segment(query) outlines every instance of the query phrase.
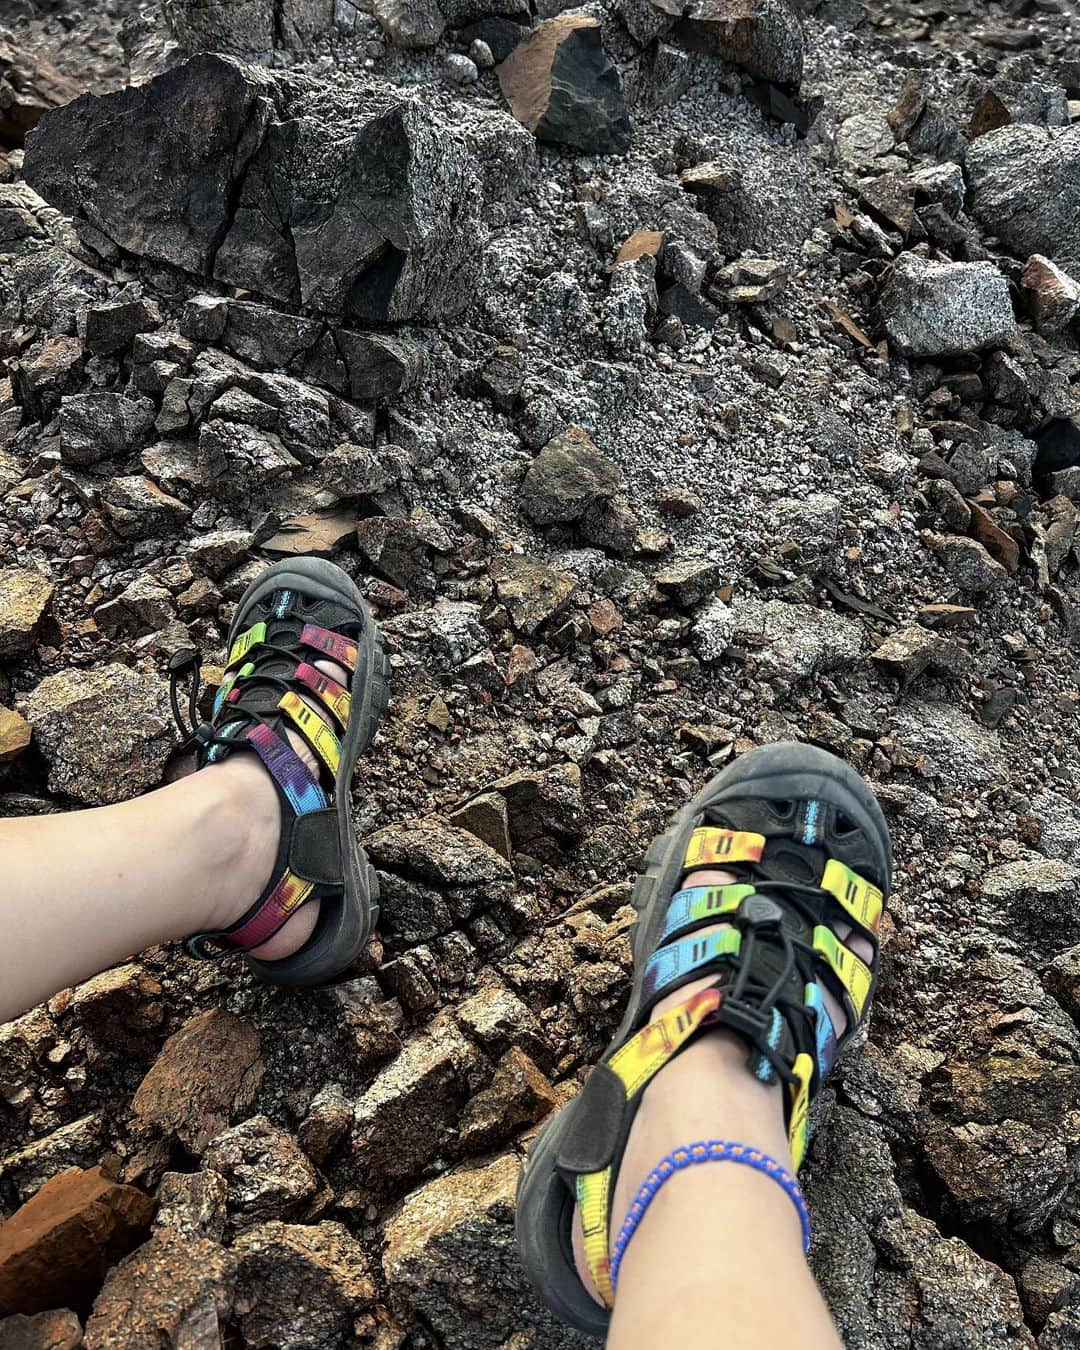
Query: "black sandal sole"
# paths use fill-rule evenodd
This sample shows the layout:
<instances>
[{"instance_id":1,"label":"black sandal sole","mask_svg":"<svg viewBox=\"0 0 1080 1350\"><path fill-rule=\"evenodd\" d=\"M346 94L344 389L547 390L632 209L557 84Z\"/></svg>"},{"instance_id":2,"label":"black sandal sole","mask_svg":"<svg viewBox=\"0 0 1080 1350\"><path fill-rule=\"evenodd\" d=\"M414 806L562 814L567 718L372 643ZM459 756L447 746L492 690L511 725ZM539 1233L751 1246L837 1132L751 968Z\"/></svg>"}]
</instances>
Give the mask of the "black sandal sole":
<instances>
[{"instance_id":1,"label":"black sandal sole","mask_svg":"<svg viewBox=\"0 0 1080 1350\"><path fill-rule=\"evenodd\" d=\"M344 866L344 891L341 900L321 900L318 920L310 938L297 953L277 961L259 961L247 955L248 966L264 981L284 987L322 987L347 979L351 968L364 951L378 919L379 890L377 877L351 826L349 787L357 759L373 741L381 715L389 704L389 665L378 629L367 603L350 577L334 564L321 558L304 557L278 561L252 583L242 595L231 626L228 642L247 627L251 606L280 589L292 589L311 596L334 601L354 610L362 623L348 724L341 741L341 755L334 785L341 855Z\"/></svg>"},{"instance_id":2,"label":"black sandal sole","mask_svg":"<svg viewBox=\"0 0 1080 1350\"><path fill-rule=\"evenodd\" d=\"M652 842L633 890L632 902L639 916L632 934L634 980L626 1015L602 1059L607 1060L623 1041L636 1019L647 958L653 951L673 887L682 872L686 848L694 829L706 821L709 810L732 798L756 797L778 800L826 800L845 812L876 848L882 877L891 885L892 853L887 824L873 793L852 767L826 751L793 742L757 748L742 756L715 777L673 817L669 827ZM574 1266L570 1235L575 1202L554 1166L576 1103L573 1099L540 1130L523 1164L517 1190L515 1225L520 1259L538 1296L551 1312L578 1330L599 1337L607 1333L611 1313L591 1299Z\"/></svg>"}]
</instances>

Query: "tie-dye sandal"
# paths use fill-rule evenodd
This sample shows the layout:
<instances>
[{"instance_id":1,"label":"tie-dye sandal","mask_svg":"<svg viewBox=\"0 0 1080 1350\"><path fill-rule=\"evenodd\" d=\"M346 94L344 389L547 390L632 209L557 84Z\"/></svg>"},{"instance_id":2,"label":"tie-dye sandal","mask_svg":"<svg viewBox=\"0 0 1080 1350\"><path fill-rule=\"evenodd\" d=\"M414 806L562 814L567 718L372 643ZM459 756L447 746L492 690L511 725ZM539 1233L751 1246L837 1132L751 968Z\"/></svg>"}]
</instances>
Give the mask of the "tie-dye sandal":
<instances>
[{"instance_id":1,"label":"tie-dye sandal","mask_svg":"<svg viewBox=\"0 0 1080 1350\"><path fill-rule=\"evenodd\" d=\"M349 786L357 758L373 739L380 715L388 703L388 664L374 620L354 583L340 568L326 560L304 557L275 563L242 595L231 626L225 675L208 722L198 723L199 655L191 650L177 653L170 664L173 712L180 730L195 743L198 769L241 750L260 756L280 797L282 825L277 859L267 887L247 912L227 930L194 934L183 945L190 956L208 960L262 946L304 904L320 900L319 916L310 938L293 956L271 962L246 957L253 970L266 981L290 987L328 984L348 970L363 951L377 918L378 888L375 874L355 837L350 817ZM320 766L316 779L286 740L287 730L297 731L310 745ZM345 686L316 669L318 660L334 661L349 673ZM191 676L187 726L177 696L178 680Z\"/></svg>"},{"instance_id":2,"label":"tie-dye sandal","mask_svg":"<svg viewBox=\"0 0 1080 1350\"><path fill-rule=\"evenodd\" d=\"M541 1129L523 1166L517 1199L516 1230L521 1259L539 1296L554 1313L583 1332L604 1335L614 1299L610 1251L614 1183L641 1095L650 1080L684 1048L712 1027L733 1031L749 1045L748 1069L765 1082L783 1081L786 1124L796 1169L807 1147L809 1106L835 1062L866 1022L878 972L878 931L891 880L891 849L887 825L872 792L848 764L819 749L790 742L752 750L719 774L675 816L670 828L651 845L632 897L639 918L632 934L635 972L628 1010L611 1045L579 1094ZM607 1307L597 1305L577 1274L571 1240L574 1206L580 1207L589 1269ZM681 987L710 975L715 982L650 1024L651 1008ZM829 924L839 919L871 943L875 955L868 966L835 936ZM682 889L683 878L701 868L724 869L738 877L737 883ZM821 996L826 987L847 1011L847 1029L837 1038ZM695 937L703 927L729 923L732 928Z\"/></svg>"}]
</instances>

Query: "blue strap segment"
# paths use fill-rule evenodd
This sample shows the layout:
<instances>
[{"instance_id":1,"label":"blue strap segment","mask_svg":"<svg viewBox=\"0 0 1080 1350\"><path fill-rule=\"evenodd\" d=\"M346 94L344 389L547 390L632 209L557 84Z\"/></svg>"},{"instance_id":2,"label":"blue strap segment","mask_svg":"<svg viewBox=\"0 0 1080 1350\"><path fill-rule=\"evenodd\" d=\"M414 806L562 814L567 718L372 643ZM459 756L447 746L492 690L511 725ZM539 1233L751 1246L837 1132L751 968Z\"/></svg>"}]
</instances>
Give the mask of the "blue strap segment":
<instances>
[{"instance_id":1,"label":"blue strap segment","mask_svg":"<svg viewBox=\"0 0 1080 1350\"><path fill-rule=\"evenodd\" d=\"M828 1075L836 1058L837 1040L834 1027L825 1005L820 987L815 983L805 985L804 1004L815 1011L817 1033L816 1056L821 1081Z\"/></svg>"},{"instance_id":2,"label":"blue strap segment","mask_svg":"<svg viewBox=\"0 0 1080 1350\"><path fill-rule=\"evenodd\" d=\"M684 930L706 923L715 922L724 917L734 915L743 899L754 892L754 886L747 884L733 884L724 886L702 886L682 889L675 894L670 902L663 928L657 940L658 946Z\"/></svg>"},{"instance_id":3,"label":"blue strap segment","mask_svg":"<svg viewBox=\"0 0 1080 1350\"><path fill-rule=\"evenodd\" d=\"M693 936L659 949L649 960L646 966L642 988L643 1006L646 1006L682 977L704 966L718 957L737 954L741 944L741 935L736 929L726 929L701 936Z\"/></svg>"}]
</instances>

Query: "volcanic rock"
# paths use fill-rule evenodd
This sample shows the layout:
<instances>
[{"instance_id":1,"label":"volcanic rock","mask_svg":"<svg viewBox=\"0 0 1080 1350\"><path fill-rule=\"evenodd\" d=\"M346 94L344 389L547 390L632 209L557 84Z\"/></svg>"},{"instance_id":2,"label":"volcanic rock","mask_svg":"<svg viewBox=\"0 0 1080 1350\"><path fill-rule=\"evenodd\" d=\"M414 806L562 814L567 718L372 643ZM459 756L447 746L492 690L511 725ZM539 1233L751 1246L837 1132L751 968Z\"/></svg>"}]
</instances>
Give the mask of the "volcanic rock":
<instances>
[{"instance_id":1,"label":"volcanic rock","mask_svg":"<svg viewBox=\"0 0 1080 1350\"><path fill-rule=\"evenodd\" d=\"M121 538L129 540L146 538L174 532L181 527L191 514L190 508L162 490L145 474L111 478L101 491L101 508L110 525Z\"/></svg>"},{"instance_id":2,"label":"volcanic rock","mask_svg":"<svg viewBox=\"0 0 1080 1350\"><path fill-rule=\"evenodd\" d=\"M498 558L492 563L491 574L500 600L508 609L515 628L528 637L568 605L577 587L575 578L563 571L546 566L538 559L527 555L509 554Z\"/></svg>"},{"instance_id":3,"label":"volcanic rock","mask_svg":"<svg viewBox=\"0 0 1080 1350\"><path fill-rule=\"evenodd\" d=\"M715 589L719 581L719 565L710 560L701 558L688 558L674 562L657 573L655 579L657 586L681 608L689 608L703 600Z\"/></svg>"},{"instance_id":4,"label":"volcanic rock","mask_svg":"<svg viewBox=\"0 0 1080 1350\"><path fill-rule=\"evenodd\" d=\"M587 1339L569 1332L543 1310L530 1289L517 1255L513 1229L514 1200L521 1165L512 1153L480 1167L459 1170L433 1180L409 1195L387 1228L383 1265L386 1276L400 1291L412 1315L434 1331L443 1343L464 1350L497 1350L521 1328L524 1308L538 1346L585 1347ZM466 1288L461 1279L461 1269L468 1268L472 1276Z\"/></svg>"},{"instance_id":5,"label":"volcanic rock","mask_svg":"<svg viewBox=\"0 0 1080 1350\"><path fill-rule=\"evenodd\" d=\"M87 310L80 325L80 334L87 349L96 355L107 356L123 351L130 345L136 335L159 328L162 323L161 310L155 301L140 299L92 307Z\"/></svg>"},{"instance_id":6,"label":"volcanic rock","mask_svg":"<svg viewBox=\"0 0 1080 1350\"><path fill-rule=\"evenodd\" d=\"M56 1309L29 1316L18 1314L0 1320L0 1350L77 1350L82 1344L82 1327L76 1314L72 1311Z\"/></svg>"},{"instance_id":7,"label":"volcanic rock","mask_svg":"<svg viewBox=\"0 0 1080 1350\"><path fill-rule=\"evenodd\" d=\"M1080 284L1047 258L1035 253L1028 260L1020 276L1020 283L1022 300L1038 331L1045 336L1055 334L1066 328L1080 309Z\"/></svg>"},{"instance_id":8,"label":"volcanic rock","mask_svg":"<svg viewBox=\"0 0 1080 1350\"><path fill-rule=\"evenodd\" d=\"M474 798L450 815L450 822L474 835L506 859L510 860L512 848L509 831L509 819L506 799L496 792L486 792Z\"/></svg>"},{"instance_id":9,"label":"volcanic rock","mask_svg":"<svg viewBox=\"0 0 1080 1350\"><path fill-rule=\"evenodd\" d=\"M1020 122L978 137L967 149L966 165L971 192L971 209L976 218L1020 257L1041 253L1073 275L1080 275L1080 124L1056 130Z\"/></svg>"},{"instance_id":10,"label":"volcanic rock","mask_svg":"<svg viewBox=\"0 0 1080 1350\"><path fill-rule=\"evenodd\" d=\"M420 50L433 47L438 43L446 26L446 20L435 0L373 0L372 11L380 26L394 45L405 50Z\"/></svg>"},{"instance_id":11,"label":"volcanic rock","mask_svg":"<svg viewBox=\"0 0 1080 1350\"><path fill-rule=\"evenodd\" d=\"M29 746L32 734L31 727L20 714L0 704L0 769L7 767Z\"/></svg>"},{"instance_id":12,"label":"volcanic rock","mask_svg":"<svg viewBox=\"0 0 1080 1350\"><path fill-rule=\"evenodd\" d=\"M0 41L0 146L16 147L23 145L26 134L36 127L45 113L69 102L79 92L77 83L40 56L5 41Z\"/></svg>"},{"instance_id":13,"label":"volcanic rock","mask_svg":"<svg viewBox=\"0 0 1080 1350\"><path fill-rule=\"evenodd\" d=\"M213 420L204 423L200 431L197 463L200 474L213 494L222 500L237 505L247 502L286 478L300 463L286 448L277 435L232 421Z\"/></svg>"},{"instance_id":14,"label":"volcanic rock","mask_svg":"<svg viewBox=\"0 0 1080 1350\"><path fill-rule=\"evenodd\" d=\"M352 1135L353 1155L357 1184L366 1191L381 1192L416 1175L425 1165L450 1145L462 1102L468 1095L468 1076L477 1063L477 1052L445 1013L407 1041L398 1056L383 1069L356 1102Z\"/></svg>"},{"instance_id":15,"label":"volcanic rock","mask_svg":"<svg viewBox=\"0 0 1080 1350\"><path fill-rule=\"evenodd\" d=\"M387 826L364 839L364 846L375 866L417 878L434 887L488 886L511 879L513 874L505 859L467 830L456 828L440 817L433 815Z\"/></svg>"},{"instance_id":16,"label":"volcanic rock","mask_svg":"<svg viewBox=\"0 0 1080 1350\"><path fill-rule=\"evenodd\" d=\"M201 1171L194 1173L167 1172L162 1176L157 1195L159 1208L154 1221L154 1229L168 1229L181 1236L193 1239L208 1238L214 1241L220 1240L225 1230L228 1187L226 1180L215 1171Z\"/></svg>"},{"instance_id":17,"label":"volcanic rock","mask_svg":"<svg viewBox=\"0 0 1080 1350\"><path fill-rule=\"evenodd\" d=\"M426 595L433 593L437 585L433 565L433 554L449 552L452 545L449 535L430 513L418 508L407 517L380 516L363 518L356 523L356 537L361 552L379 574L408 592Z\"/></svg>"},{"instance_id":18,"label":"volcanic rock","mask_svg":"<svg viewBox=\"0 0 1080 1350\"><path fill-rule=\"evenodd\" d=\"M788 0L690 0L690 4L681 4L674 0L650 0L658 9L684 19L676 30L688 34L713 53L740 66L759 78L781 85L798 86L802 79L805 44L801 24L794 5Z\"/></svg>"},{"instance_id":19,"label":"volcanic rock","mask_svg":"<svg viewBox=\"0 0 1080 1350\"><path fill-rule=\"evenodd\" d=\"M237 1261L217 1244L205 1239L184 1237L164 1229L120 1262L109 1274L86 1325L84 1350L146 1350L150 1345L165 1350L189 1350L220 1345L222 1331L232 1312Z\"/></svg>"},{"instance_id":20,"label":"volcanic rock","mask_svg":"<svg viewBox=\"0 0 1080 1350\"><path fill-rule=\"evenodd\" d=\"M256 1116L219 1134L206 1147L203 1160L206 1168L219 1173L228 1182L228 1208L248 1221L271 1218L290 1218L299 1214L318 1188L319 1180L315 1169L292 1136L262 1116Z\"/></svg>"},{"instance_id":21,"label":"volcanic rock","mask_svg":"<svg viewBox=\"0 0 1080 1350\"><path fill-rule=\"evenodd\" d=\"M230 1249L238 1261L237 1304L244 1343L259 1350L283 1346L331 1349L348 1342L358 1314L372 1302L375 1293L364 1250L341 1223L327 1221L311 1226L269 1221L242 1234Z\"/></svg>"},{"instance_id":22,"label":"volcanic rock","mask_svg":"<svg viewBox=\"0 0 1080 1350\"><path fill-rule=\"evenodd\" d=\"M152 1199L134 1187L118 1185L107 1178L99 1167L88 1171L70 1170L53 1177L0 1228L0 1314L33 1313L65 1303L87 1301L96 1291L110 1263L130 1249L149 1225L154 1207Z\"/></svg>"},{"instance_id":23,"label":"volcanic rock","mask_svg":"<svg viewBox=\"0 0 1080 1350\"><path fill-rule=\"evenodd\" d=\"M22 655L32 650L38 630L54 591L54 585L48 577L34 570L15 568L0 568L0 660Z\"/></svg>"},{"instance_id":24,"label":"volcanic rock","mask_svg":"<svg viewBox=\"0 0 1080 1350\"><path fill-rule=\"evenodd\" d=\"M549 1080L520 1048L512 1047L500 1060L491 1083L469 1101L459 1123L459 1142L464 1150L473 1152L490 1148L508 1138L522 1126L536 1122L551 1111L556 1104L556 1095Z\"/></svg>"},{"instance_id":25,"label":"volcanic rock","mask_svg":"<svg viewBox=\"0 0 1080 1350\"><path fill-rule=\"evenodd\" d=\"M620 74L603 47L600 22L580 10L545 19L515 48L497 70L500 86L515 117L540 140L568 146L585 153L622 154L629 150L631 138L630 119L623 96Z\"/></svg>"},{"instance_id":26,"label":"volcanic rock","mask_svg":"<svg viewBox=\"0 0 1080 1350\"><path fill-rule=\"evenodd\" d=\"M259 1037L253 1027L223 1009L215 1008L194 1016L167 1041L155 1063L141 1083L132 1102L133 1113L145 1124L176 1138L192 1152L200 1155L208 1142L220 1134L229 1121L251 1104L263 1073Z\"/></svg>"},{"instance_id":27,"label":"volcanic rock","mask_svg":"<svg viewBox=\"0 0 1080 1350\"><path fill-rule=\"evenodd\" d=\"M1067 862L1034 855L1002 864L986 873L982 881L982 894L1007 916L1013 926L1033 942L1059 947L1080 940L1080 869Z\"/></svg>"},{"instance_id":28,"label":"volcanic rock","mask_svg":"<svg viewBox=\"0 0 1080 1350\"><path fill-rule=\"evenodd\" d=\"M48 676L29 694L19 700L19 709L33 728L35 740L46 760L49 789L94 806L125 800L158 783L173 744L172 721L165 686L154 673L113 663L90 671L69 668Z\"/></svg>"},{"instance_id":29,"label":"volcanic rock","mask_svg":"<svg viewBox=\"0 0 1080 1350\"><path fill-rule=\"evenodd\" d=\"M470 297L480 252L483 185L467 141L445 128L423 105L389 89L356 90L346 97L298 77L276 77L230 58L202 54L148 82L103 96L83 96L48 119L31 139L23 172L38 192L66 213L84 219L130 252L313 311L368 321L443 317L460 309ZM144 166L138 177L129 173L132 162ZM374 193L371 183L393 185Z\"/></svg>"},{"instance_id":30,"label":"volcanic rock","mask_svg":"<svg viewBox=\"0 0 1080 1350\"><path fill-rule=\"evenodd\" d=\"M949 535L944 536L926 535L927 542L938 553L943 567L954 584L962 591L975 594L992 589L1008 575L1006 568L989 555L985 547L974 539Z\"/></svg>"},{"instance_id":31,"label":"volcanic rock","mask_svg":"<svg viewBox=\"0 0 1080 1350\"><path fill-rule=\"evenodd\" d=\"M733 608L734 631L765 642L756 659L765 669L789 676L804 676L833 669L858 660L862 646L862 630L855 622L838 614L803 604L794 604L779 600L763 601L749 597L738 600Z\"/></svg>"},{"instance_id":32,"label":"volcanic rock","mask_svg":"<svg viewBox=\"0 0 1080 1350\"><path fill-rule=\"evenodd\" d=\"M960 353L994 346L1017 330L1006 278L990 263L937 263L906 252L896 260L880 297L881 316L889 340L904 355L926 357Z\"/></svg>"},{"instance_id":33,"label":"volcanic rock","mask_svg":"<svg viewBox=\"0 0 1080 1350\"><path fill-rule=\"evenodd\" d=\"M589 508L603 499L610 498L621 484L622 474L617 464L600 451L582 427L570 426L546 444L531 464L521 487L521 508L533 522L541 525L578 520Z\"/></svg>"}]
</instances>

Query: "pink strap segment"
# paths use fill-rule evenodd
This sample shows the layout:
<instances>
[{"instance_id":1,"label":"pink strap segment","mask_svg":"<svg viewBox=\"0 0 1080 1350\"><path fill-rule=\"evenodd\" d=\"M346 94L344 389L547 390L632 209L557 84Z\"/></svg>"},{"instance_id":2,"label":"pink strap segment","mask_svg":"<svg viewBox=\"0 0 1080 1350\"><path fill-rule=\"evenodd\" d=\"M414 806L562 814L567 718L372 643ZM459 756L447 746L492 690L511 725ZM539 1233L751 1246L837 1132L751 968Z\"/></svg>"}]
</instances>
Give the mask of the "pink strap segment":
<instances>
[{"instance_id":1,"label":"pink strap segment","mask_svg":"<svg viewBox=\"0 0 1080 1350\"><path fill-rule=\"evenodd\" d=\"M314 888L314 883L300 877L287 869L282 874L272 892L252 918L240 928L230 932L217 935L221 941L235 947L249 950L262 944L275 934L310 895Z\"/></svg>"},{"instance_id":2,"label":"pink strap segment","mask_svg":"<svg viewBox=\"0 0 1080 1350\"><path fill-rule=\"evenodd\" d=\"M318 650L350 671L355 670L358 654L358 644L342 635L315 625L304 625L301 635L301 643Z\"/></svg>"},{"instance_id":3,"label":"pink strap segment","mask_svg":"<svg viewBox=\"0 0 1080 1350\"><path fill-rule=\"evenodd\" d=\"M293 676L307 686L334 715L343 730L350 716L351 700L347 688L306 662L297 667Z\"/></svg>"}]
</instances>

